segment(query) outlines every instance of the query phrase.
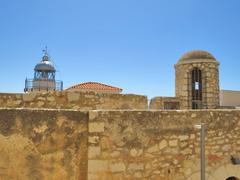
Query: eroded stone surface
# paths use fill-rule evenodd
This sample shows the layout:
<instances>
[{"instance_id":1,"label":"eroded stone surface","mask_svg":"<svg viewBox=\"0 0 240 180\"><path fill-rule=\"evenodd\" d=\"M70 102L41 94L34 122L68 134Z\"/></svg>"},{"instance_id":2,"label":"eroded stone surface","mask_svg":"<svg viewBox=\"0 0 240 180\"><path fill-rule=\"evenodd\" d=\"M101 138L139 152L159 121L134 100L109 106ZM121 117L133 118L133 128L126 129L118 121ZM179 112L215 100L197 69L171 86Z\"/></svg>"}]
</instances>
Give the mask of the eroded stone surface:
<instances>
[{"instance_id":1,"label":"eroded stone surface","mask_svg":"<svg viewBox=\"0 0 240 180\"><path fill-rule=\"evenodd\" d=\"M25 110L9 110L0 109L0 169L1 179L18 179L22 180L43 179L61 180L70 179L86 179L87 171L87 135L86 137L87 129L82 126L87 126L87 113L70 111L61 112L57 111Z\"/></svg>"},{"instance_id":2,"label":"eroded stone surface","mask_svg":"<svg viewBox=\"0 0 240 180\"><path fill-rule=\"evenodd\" d=\"M193 127L203 120L208 126L206 133L206 159L207 177L210 179L219 179L221 174L225 179L231 175L239 176L240 166L232 165L230 159L231 155L238 157L240 156L239 140L240 134L240 110L212 110L190 111L94 111L92 116L90 112L85 112L66 110L43 110L21 109L0 109L0 173L2 179L22 179L26 180L39 179L66 179L79 180L94 179L130 179L128 180L137 179L151 180L160 179L173 179L184 180L198 177L200 166L199 154L200 130ZM92 127L89 126L90 122L94 124ZM191 118L194 113L195 118Z\"/></svg>"},{"instance_id":3,"label":"eroded stone surface","mask_svg":"<svg viewBox=\"0 0 240 180\"><path fill-rule=\"evenodd\" d=\"M193 127L197 124L203 120L208 126L206 136L206 164L209 178L220 178L214 174L222 170L216 170L222 164L227 164L231 163L230 158L232 153L240 155L239 141L240 131L240 110L204 110L200 111L102 111L95 111L93 117L89 111L91 118L88 122L95 123L104 122L104 131L98 132L88 132L99 137L99 141L93 145L100 147L102 153L91 160L100 161L106 163L103 170L96 172L89 172L90 176L96 179L102 179L106 178L115 179L140 179L152 180L159 179L171 179L184 180L198 177L195 173L199 174L200 166L199 158L200 150L200 130ZM235 174L240 171L239 167L234 170ZM226 173L228 169L222 169Z\"/></svg>"}]
</instances>

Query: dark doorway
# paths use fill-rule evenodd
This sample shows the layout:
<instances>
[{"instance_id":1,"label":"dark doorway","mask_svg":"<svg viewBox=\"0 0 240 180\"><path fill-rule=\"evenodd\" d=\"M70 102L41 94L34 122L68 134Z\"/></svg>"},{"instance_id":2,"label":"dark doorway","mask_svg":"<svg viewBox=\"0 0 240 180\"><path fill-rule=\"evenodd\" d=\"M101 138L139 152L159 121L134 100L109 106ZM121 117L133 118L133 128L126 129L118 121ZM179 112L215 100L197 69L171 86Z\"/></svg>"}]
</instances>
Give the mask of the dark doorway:
<instances>
[{"instance_id":1,"label":"dark doorway","mask_svg":"<svg viewBox=\"0 0 240 180\"><path fill-rule=\"evenodd\" d=\"M196 68L195 67L192 71L192 109L201 109L202 107L202 71L200 69Z\"/></svg>"},{"instance_id":2,"label":"dark doorway","mask_svg":"<svg viewBox=\"0 0 240 180\"><path fill-rule=\"evenodd\" d=\"M232 176L230 177L229 177L225 180L239 180L239 178Z\"/></svg>"}]
</instances>

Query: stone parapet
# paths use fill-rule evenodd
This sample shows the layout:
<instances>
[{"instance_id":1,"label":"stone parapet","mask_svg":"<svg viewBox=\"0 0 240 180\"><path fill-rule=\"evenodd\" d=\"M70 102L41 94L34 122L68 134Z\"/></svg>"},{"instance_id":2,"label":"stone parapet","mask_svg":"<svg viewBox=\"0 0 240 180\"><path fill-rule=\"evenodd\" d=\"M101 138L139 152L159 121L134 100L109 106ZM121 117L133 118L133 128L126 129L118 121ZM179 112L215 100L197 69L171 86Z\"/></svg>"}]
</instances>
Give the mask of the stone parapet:
<instances>
[{"instance_id":1,"label":"stone parapet","mask_svg":"<svg viewBox=\"0 0 240 180\"><path fill-rule=\"evenodd\" d=\"M172 110L170 109L175 110L176 110L180 109L181 105L181 102L179 98L177 97L156 97L152 98L150 102L150 107L148 108L157 110L159 109Z\"/></svg>"},{"instance_id":2,"label":"stone parapet","mask_svg":"<svg viewBox=\"0 0 240 180\"><path fill-rule=\"evenodd\" d=\"M85 110L106 109L148 109L147 100L146 96L127 94L109 94L90 92L69 92L63 91L59 92L55 92L50 92L34 93L36 92L22 94L18 94L0 93L0 107L17 108L43 108L66 109L76 109Z\"/></svg>"}]
</instances>

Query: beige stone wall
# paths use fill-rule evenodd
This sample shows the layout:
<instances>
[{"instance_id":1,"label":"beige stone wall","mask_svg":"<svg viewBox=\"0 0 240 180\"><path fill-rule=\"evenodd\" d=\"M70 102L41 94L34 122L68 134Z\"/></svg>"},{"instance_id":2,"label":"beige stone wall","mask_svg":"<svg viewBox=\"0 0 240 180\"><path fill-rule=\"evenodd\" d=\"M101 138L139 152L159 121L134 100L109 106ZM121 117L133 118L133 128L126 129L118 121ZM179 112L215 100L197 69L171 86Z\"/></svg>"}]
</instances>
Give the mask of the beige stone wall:
<instances>
[{"instance_id":1,"label":"beige stone wall","mask_svg":"<svg viewBox=\"0 0 240 180\"><path fill-rule=\"evenodd\" d=\"M0 109L0 179L5 180L56 180L85 180L87 177L87 130L88 112L71 111L45 110L13 109Z\"/></svg>"},{"instance_id":2,"label":"beige stone wall","mask_svg":"<svg viewBox=\"0 0 240 180\"><path fill-rule=\"evenodd\" d=\"M61 92L48 92L38 93L14 94L0 93L0 107L19 108L44 108L67 109L79 109L83 110L102 109L147 109L147 97L145 96L126 94L109 94L90 92L69 92L63 91Z\"/></svg>"},{"instance_id":3,"label":"beige stone wall","mask_svg":"<svg viewBox=\"0 0 240 180\"><path fill-rule=\"evenodd\" d=\"M214 109L219 107L219 72L218 68L219 64L216 62L204 62L198 61L197 63L189 62L191 63L181 64L177 64L175 65L176 75L176 97L179 97L182 103L182 109L190 109L192 108L191 99L192 94L191 93L191 72L195 67L199 68L202 72L202 83L203 97L202 101L203 109Z\"/></svg>"},{"instance_id":4,"label":"beige stone wall","mask_svg":"<svg viewBox=\"0 0 240 180\"><path fill-rule=\"evenodd\" d=\"M200 151L199 145L200 139L200 135L199 130L194 128L194 124L199 124L201 121L207 123L206 146L206 176L208 180L225 179L230 176L236 176L240 177L240 165L232 165L230 159L232 154L240 158L240 111L236 110L203 110L201 111L91 111L89 115L89 136L88 167L88 177L95 180L104 179L112 180L119 179L144 179L148 180L152 179L157 180L191 180L200 179L200 161L199 157Z\"/></svg>"},{"instance_id":5,"label":"beige stone wall","mask_svg":"<svg viewBox=\"0 0 240 180\"><path fill-rule=\"evenodd\" d=\"M87 112L75 110L53 110L13 109L0 109L0 169L1 179L18 179L22 180L43 179L55 179L59 180L63 179L104 180L130 180L134 179L159 180L191 180L200 179L200 161L199 157L200 151L199 147L200 137L199 129L195 129L194 125L204 122L207 126L206 137L206 176L208 180L226 179L227 177L234 176L240 177L240 166L231 164L230 156L240 157L240 110L209 110L189 111L185 110L169 111L164 110L158 111L116 110L112 111L102 110L94 110Z\"/></svg>"},{"instance_id":6,"label":"beige stone wall","mask_svg":"<svg viewBox=\"0 0 240 180\"><path fill-rule=\"evenodd\" d=\"M152 109L156 109L154 110L161 109L180 109L181 107L181 102L179 98L175 97L156 97L151 99L149 108Z\"/></svg>"},{"instance_id":7,"label":"beige stone wall","mask_svg":"<svg viewBox=\"0 0 240 180\"><path fill-rule=\"evenodd\" d=\"M221 90L220 93L220 106L227 107L240 107L240 91L225 90Z\"/></svg>"}]
</instances>

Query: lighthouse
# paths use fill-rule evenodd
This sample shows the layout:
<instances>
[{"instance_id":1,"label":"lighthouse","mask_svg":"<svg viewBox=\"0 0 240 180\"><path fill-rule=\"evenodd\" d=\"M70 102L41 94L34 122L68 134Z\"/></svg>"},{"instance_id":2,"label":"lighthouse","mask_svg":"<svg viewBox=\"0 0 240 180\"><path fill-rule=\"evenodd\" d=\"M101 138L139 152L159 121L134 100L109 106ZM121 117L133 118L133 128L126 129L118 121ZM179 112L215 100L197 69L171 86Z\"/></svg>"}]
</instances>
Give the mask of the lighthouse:
<instances>
[{"instance_id":1,"label":"lighthouse","mask_svg":"<svg viewBox=\"0 0 240 180\"><path fill-rule=\"evenodd\" d=\"M34 71L34 78L32 79L27 79L26 77L24 92L44 91L59 91L63 90L63 82L58 80L55 80L56 72L56 70L53 63L50 59L47 51L47 47L44 51L43 49L44 54L41 61L35 66Z\"/></svg>"}]
</instances>

